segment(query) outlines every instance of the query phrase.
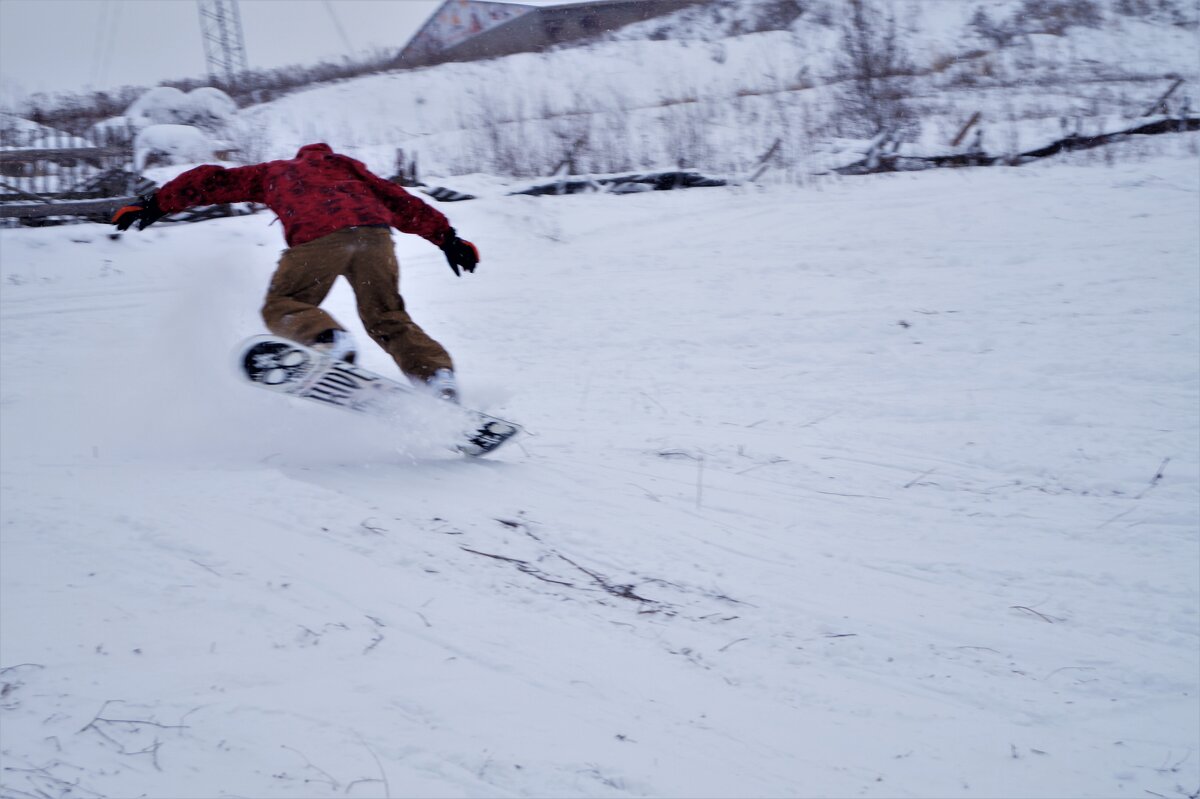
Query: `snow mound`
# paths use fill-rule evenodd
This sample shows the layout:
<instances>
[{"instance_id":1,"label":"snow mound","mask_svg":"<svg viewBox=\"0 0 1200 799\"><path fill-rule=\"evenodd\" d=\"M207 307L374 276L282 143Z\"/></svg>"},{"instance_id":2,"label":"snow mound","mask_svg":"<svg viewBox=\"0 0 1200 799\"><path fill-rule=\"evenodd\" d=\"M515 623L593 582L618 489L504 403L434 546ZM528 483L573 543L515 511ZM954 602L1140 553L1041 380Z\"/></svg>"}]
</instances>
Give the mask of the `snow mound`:
<instances>
[{"instance_id":1,"label":"snow mound","mask_svg":"<svg viewBox=\"0 0 1200 799\"><path fill-rule=\"evenodd\" d=\"M236 115L237 105L228 94L214 87L201 87L186 93L173 87L161 86L147 91L127 109L126 116L131 124L138 129L161 124L194 125L209 130L221 130L227 127Z\"/></svg>"},{"instance_id":2,"label":"snow mound","mask_svg":"<svg viewBox=\"0 0 1200 799\"><path fill-rule=\"evenodd\" d=\"M160 124L186 124L190 121L189 104L186 94L180 90L172 87L160 86L146 92L127 109L126 116L135 127L142 128Z\"/></svg>"},{"instance_id":3,"label":"snow mound","mask_svg":"<svg viewBox=\"0 0 1200 799\"><path fill-rule=\"evenodd\" d=\"M191 124L203 127L211 127L224 128L234 119L237 111L237 104L229 95L219 89L212 87L199 87L188 93L187 100L192 114Z\"/></svg>"},{"instance_id":4,"label":"snow mound","mask_svg":"<svg viewBox=\"0 0 1200 799\"><path fill-rule=\"evenodd\" d=\"M194 126L175 124L158 124L144 128L138 132L134 142L135 156L135 167L139 172L152 165L177 164L212 160L214 153L214 146L204 132Z\"/></svg>"}]
</instances>

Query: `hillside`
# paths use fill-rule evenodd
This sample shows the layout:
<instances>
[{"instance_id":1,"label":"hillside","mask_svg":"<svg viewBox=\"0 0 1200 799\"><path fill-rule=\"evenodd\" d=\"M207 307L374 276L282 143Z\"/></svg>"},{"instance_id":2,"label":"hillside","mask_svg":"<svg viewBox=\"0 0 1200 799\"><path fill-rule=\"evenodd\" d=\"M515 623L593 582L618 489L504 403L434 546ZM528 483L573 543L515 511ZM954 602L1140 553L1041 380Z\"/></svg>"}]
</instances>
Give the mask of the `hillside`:
<instances>
[{"instance_id":1,"label":"hillside","mask_svg":"<svg viewBox=\"0 0 1200 799\"><path fill-rule=\"evenodd\" d=\"M974 113L982 114L980 146L997 156L1042 146L1070 131L1089 135L1119 129L1141 116L1178 76L1189 81L1172 103L1180 109L1200 78L1200 48L1195 7L1167 2L1141 5L1120 0L995 0L972 2L918 0L893 7L895 53L881 64L901 71L871 91L893 99L866 103L845 55L848 20L842 3L812 2L785 29L750 32L775 4L745 0L702 6L617 31L599 41L555 51L391 73L316 88L243 112L242 142L250 159L290 155L301 144L322 139L355 153L379 170L392 169L397 147L417 156L426 174L442 177L481 173L527 177L547 175L568 159L581 174L685 166L722 174L744 175L779 140L766 180L796 182L857 158L880 124L865 107L885 106L905 148L914 153L947 153L955 136ZM864 20L860 45L884 51L889 17L881 12ZM1094 15L1054 15L1062 7L1094 9Z\"/></svg>"}]
</instances>

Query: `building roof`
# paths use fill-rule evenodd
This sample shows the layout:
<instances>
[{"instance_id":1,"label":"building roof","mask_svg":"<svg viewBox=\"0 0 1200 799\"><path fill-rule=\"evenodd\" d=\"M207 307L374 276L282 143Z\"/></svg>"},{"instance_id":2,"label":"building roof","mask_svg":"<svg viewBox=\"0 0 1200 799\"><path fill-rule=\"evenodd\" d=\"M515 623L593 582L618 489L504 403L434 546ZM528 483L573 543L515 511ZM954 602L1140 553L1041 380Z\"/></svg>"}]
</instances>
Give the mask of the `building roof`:
<instances>
[{"instance_id":1,"label":"building roof","mask_svg":"<svg viewBox=\"0 0 1200 799\"><path fill-rule=\"evenodd\" d=\"M409 41L397 59L397 66L420 66L458 60L475 60L522 52L536 51L561 43L593 36L601 32L663 14L705 0L445 0Z\"/></svg>"}]
</instances>

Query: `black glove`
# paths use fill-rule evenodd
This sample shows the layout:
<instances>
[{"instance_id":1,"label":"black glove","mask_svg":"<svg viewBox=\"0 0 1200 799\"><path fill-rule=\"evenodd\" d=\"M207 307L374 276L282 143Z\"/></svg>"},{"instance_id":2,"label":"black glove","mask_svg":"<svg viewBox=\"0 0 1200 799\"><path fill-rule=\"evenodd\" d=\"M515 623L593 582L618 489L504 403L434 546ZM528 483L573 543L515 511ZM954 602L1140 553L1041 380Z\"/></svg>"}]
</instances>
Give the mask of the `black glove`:
<instances>
[{"instance_id":1,"label":"black glove","mask_svg":"<svg viewBox=\"0 0 1200 799\"><path fill-rule=\"evenodd\" d=\"M126 231L137 221L139 230L143 230L148 226L163 217L165 213L159 208L155 194L148 194L140 197L137 203L125 206L119 209L112 218L111 223L115 225L119 231Z\"/></svg>"},{"instance_id":2,"label":"black glove","mask_svg":"<svg viewBox=\"0 0 1200 799\"><path fill-rule=\"evenodd\" d=\"M461 276L459 267L472 274L480 260L478 249L470 242L459 238L452 227L444 238L441 248L450 266L456 275Z\"/></svg>"}]
</instances>

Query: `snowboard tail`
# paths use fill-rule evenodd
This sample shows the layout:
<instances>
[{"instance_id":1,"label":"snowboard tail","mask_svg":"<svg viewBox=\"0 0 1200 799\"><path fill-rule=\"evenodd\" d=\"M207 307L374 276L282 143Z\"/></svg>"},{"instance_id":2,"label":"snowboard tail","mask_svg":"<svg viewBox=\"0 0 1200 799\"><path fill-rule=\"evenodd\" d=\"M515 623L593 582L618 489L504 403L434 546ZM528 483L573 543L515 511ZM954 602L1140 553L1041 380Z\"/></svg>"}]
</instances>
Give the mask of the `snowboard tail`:
<instances>
[{"instance_id":1,"label":"snowboard tail","mask_svg":"<svg viewBox=\"0 0 1200 799\"><path fill-rule=\"evenodd\" d=\"M471 456L480 456L493 451L523 431L519 425L478 411L452 404L348 362L332 358L328 354L286 339L272 336L256 336L244 342L239 350L238 363L241 373L251 384L264 389L384 419L391 417L400 403L435 403L439 410L459 414L462 418L462 433L449 443L452 448Z\"/></svg>"}]
</instances>

